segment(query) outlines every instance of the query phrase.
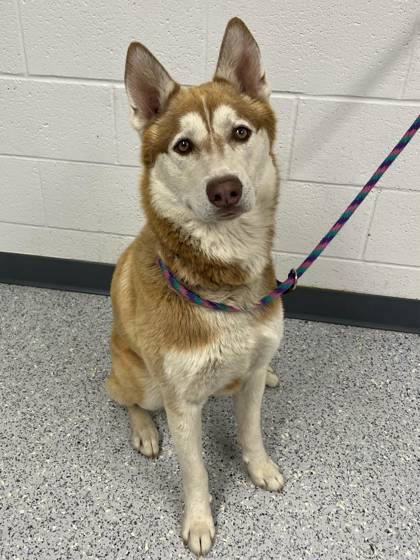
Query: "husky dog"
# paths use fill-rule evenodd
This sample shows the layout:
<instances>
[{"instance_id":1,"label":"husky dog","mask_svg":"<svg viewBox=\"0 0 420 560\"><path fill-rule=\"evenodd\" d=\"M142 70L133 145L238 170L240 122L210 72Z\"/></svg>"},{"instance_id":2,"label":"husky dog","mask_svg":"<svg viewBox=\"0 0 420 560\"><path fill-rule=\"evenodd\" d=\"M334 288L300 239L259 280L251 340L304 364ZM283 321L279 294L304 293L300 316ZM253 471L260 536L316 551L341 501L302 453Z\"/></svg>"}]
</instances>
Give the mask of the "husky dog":
<instances>
[{"instance_id":1,"label":"husky dog","mask_svg":"<svg viewBox=\"0 0 420 560\"><path fill-rule=\"evenodd\" d=\"M183 285L204 298L240 307L251 306L276 285L271 253L278 192L278 176L273 151L276 119L268 101L269 91L257 44L245 24L235 17L227 25L213 81L195 87L185 88L176 83L152 54L140 43L131 43L127 53L125 83L132 112L132 123L140 134L142 146L141 196L147 224L118 260L111 288L114 320L112 335L112 371L107 381L107 390L114 400L128 408L132 431L132 446L148 457L157 457L159 449L158 431L149 412L164 407L182 471L185 502L182 537L196 555L208 553L215 536L207 474L202 455L202 407L211 395L232 395L243 459L252 480L258 487L277 492L283 488L283 476L265 450L261 430L261 405L265 384L276 385L278 380L268 365L283 336L283 305L279 299L252 312L226 313L194 305L169 287L157 263L159 257Z\"/></svg>"}]
</instances>

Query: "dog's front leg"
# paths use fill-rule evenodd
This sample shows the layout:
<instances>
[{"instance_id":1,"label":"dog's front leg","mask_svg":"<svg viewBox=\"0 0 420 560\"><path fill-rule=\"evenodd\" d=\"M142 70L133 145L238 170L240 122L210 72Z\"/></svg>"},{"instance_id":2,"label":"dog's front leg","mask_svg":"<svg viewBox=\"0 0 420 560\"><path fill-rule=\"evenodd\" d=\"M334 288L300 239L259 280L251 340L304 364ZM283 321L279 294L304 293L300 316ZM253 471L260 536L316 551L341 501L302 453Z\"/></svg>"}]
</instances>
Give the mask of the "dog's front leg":
<instances>
[{"instance_id":1,"label":"dog's front leg","mask_svg":"<svg viewBox=\"0 0 420 560\"><path fill-rule=\"evenodd\" d=\"M165 404L170 431L175 444L182 471L185 501L185 508L182 535L184 541L196 555L205 554L210 550L215 533L214 525L210 505L210 497L208 487L208 477L202 457L202 437L201 418L202 404L172 401L171 404Z\"/></svg>"},{"instance_id":2,"label":"dog's front leg","mask_svg":"<svg viewBox=\"0 0 420 560\"><path fill-rule=\"evenodd\" d=\"M240 391L234 396L234 402L235 414L238 426L238 431L239 441L242 448L243 459L247 467L249 473L254 483L258 486L265 489L273 491L277 491L281 490L284 484L283 478L277 466L270 458L265 449L262 437L261 424L261 407L267 373L267 368L262 368L252 373L244 384Z\"/></svg>"}]
</instances>

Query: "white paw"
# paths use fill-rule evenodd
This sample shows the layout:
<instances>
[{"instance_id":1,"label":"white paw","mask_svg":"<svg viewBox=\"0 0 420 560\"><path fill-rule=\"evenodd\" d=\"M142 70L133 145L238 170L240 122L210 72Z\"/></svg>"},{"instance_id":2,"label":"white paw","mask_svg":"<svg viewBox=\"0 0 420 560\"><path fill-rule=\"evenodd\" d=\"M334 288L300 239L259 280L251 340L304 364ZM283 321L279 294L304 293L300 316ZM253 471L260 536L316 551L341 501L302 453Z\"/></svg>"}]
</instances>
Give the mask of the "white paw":
<instances>
[{"instance_id":1,"label":"white paw","mask_svg":"<svg viewBox=\"0 0 420 560\"><path fill-rule=\"evenodd\" d=\"M159 435L155 425L151 422L150 424L144 425L140 428L132 429L131 441L133 448L140 452L147 457L154 458L158 457L159 451Z\"/></svg>"},{"instance_id":2,"label":"white paw","mask_svg":"<svg viewBox=\"0 0 420 560\"><path fill-rule=\"evenodd\" d=\"M267 456L266 458L246 461L249 474L254 484L264 489L271 491L281 491L284 485L284 479L277 465Z\"/></svg>"},{"instance_id":3,"label":"white paw","mask_svg":"<svg viewBox=\"0 0 420 560\"><path fill-rule=\"evenodd\" d=\"M271 366L270 365L267 369L266 380L266 385L270 387L274 387L278 386L279 382L279 378L278 377Z\"/></svg>"},{"instance_id":4,"label":"white paw","mask_svg":"<svg viewBox=\"0 0 420 560\"><path fill-rule=\"evenodd\" d=\"M208 512L204 512L201 510L197 512L193 510L185 514L182 531L182 537L184 542L195 555L200 556L208 553L213 543L215 535L215 531L213 519L209 507Z\"/></svg>"}]
</instances>

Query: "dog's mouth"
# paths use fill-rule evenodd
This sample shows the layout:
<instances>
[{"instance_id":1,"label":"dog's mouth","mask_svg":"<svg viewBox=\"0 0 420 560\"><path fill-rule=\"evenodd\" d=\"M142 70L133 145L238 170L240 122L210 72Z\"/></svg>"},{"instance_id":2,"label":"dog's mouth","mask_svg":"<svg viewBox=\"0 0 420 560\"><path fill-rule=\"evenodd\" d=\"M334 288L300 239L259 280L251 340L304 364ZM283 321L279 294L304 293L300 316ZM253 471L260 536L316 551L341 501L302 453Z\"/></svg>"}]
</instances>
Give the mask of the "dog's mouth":
<instances>
[{"instance_id":1,"label":"dog's mouth","mask_svg":"<svg viewBox=\"0 0 420 560\"><path fill-rule=\"evenodd\" d=\"M244 213L245 209L241 206L234 206L236 207L222 209L218 210L215 216L217 220L232 220L238 217Z\"/></svg>"}]
</instances>

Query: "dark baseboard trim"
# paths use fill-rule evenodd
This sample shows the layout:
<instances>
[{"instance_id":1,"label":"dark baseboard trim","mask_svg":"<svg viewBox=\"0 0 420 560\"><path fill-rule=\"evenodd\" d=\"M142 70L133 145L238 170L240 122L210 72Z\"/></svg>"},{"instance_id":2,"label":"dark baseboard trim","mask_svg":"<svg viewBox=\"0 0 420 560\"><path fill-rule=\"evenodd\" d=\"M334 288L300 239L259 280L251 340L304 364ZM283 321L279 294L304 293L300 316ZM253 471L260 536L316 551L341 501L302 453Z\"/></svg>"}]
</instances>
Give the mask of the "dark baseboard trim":
<instances>
[{"instance_id":1,"label":"dark baseboard trim","mask_svg":"<svg viewBox=\"0 0 420 560\"><path fill-rule=\"evenodd\" d=\"M284 296L286 317L398 331L420 333L420 300L415 300L312 288L300 287L295 291ZM5 283L108 295L112 276L115 265L48 257L0 252L0 282Z\"/></svg>"},{"instance_id":2,"label":"dark baseboard trim","mask_svg":"<svg viewBox=\"0 0 420 560\"><path fill-rule=\"evenodd\" d=\"M108 295L115 265L91 262L32 255L0 252L0 282L5 283L72 291Z\"/></svg>"}]
</instances>

